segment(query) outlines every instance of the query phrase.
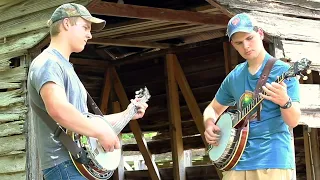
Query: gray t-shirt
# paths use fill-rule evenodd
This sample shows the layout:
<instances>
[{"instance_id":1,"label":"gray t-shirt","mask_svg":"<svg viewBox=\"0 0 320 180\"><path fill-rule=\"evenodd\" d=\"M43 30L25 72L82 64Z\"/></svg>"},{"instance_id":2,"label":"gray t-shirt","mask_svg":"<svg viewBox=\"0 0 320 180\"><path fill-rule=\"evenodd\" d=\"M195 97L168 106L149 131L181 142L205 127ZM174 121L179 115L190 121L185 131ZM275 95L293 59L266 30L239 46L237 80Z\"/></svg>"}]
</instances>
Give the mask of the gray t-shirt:
<instances>
[{"instance_id":1,"label":"gray t-shirt","mask_svg":"<svg viewBox=\"0 0 320 180\"><path fill-rule=\"evenodd\" d=\"M64 58L56 49L46 49L32 61L29 70L27 86L28 90L29 102L33 101L34 104L47 113L44 103L40 95L40 89L48 82L53 82L64 89L68 100L77 109L82 113L88 113L87 102L87 94L85 88L76 74L71 63ZM35 121L36 126L35 130L37 142L41 160L41 168L46 169L52 167L70 159L69 153L66 149L60 142L58 138L54 137L53 133L47 125L43 121L41 116L36 113L36 111L32 110L31 117L30 119Z\"/></svg>"}]
</instances>

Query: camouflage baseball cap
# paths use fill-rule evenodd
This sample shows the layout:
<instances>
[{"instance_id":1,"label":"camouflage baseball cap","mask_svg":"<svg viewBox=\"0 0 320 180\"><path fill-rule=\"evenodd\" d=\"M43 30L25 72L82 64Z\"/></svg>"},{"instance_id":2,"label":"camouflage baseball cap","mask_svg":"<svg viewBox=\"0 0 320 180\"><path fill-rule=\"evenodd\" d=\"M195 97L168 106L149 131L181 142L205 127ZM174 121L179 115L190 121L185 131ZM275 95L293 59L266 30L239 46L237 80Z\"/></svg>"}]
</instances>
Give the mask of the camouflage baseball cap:
<instances>
[{"instance_id":1,"label":"camouflage baseball cap","mask_svg":"<svg viewBox=\"0 0 320 180\"><path fill-rule=\"evenodd\" d=\"M51 17L48 22L48 24L49 26L53 24L55 22L62 19L70 17L81 17L92 23L91 26L91 30L94 31L98 31L103 29L106 23L105 20L97 18L92 16L88 10L82 5L74 3L68 3L60 6L54 11Z\"/></svg>"}]
</instances>

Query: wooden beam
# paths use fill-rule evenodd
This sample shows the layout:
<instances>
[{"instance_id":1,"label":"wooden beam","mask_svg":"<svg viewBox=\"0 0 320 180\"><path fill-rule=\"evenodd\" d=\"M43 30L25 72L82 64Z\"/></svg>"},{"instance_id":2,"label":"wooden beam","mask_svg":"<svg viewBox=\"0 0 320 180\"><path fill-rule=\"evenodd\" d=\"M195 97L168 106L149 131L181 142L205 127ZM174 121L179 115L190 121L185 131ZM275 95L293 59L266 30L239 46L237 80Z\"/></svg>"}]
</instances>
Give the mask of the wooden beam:
<instances>
[{"instance_id":1,"label":"wooden beam","mask_svg":"<svg viewBox=\"0 0 320 180\"><path fill-rule=\"evenodd\" d=\"M207 149L208 145L206 141L204 136L205 128L203 122L203 116L201 112L197 102L195 98L187 80L180 64L176 56L177 55L173 55L172 60L174 64L175 68L175 74L176 82L177 80L179 86L186 101L188 107L190 111L196 125L201 135L202 141ZM222 178L222 173L216 168L215 168L220 178L221 180Z\"/></svg>"},{"instance_id":2,"label":"wooden beam","mask_svg":"<svg viewBox=\"0 0 320 180\"><path fill-rule=\"evenodd\" d=\"M172 154L173 164L173 175L174 179L180 180L186 180L186 176L184 162L184 153L182 137L181 118L180 112L179 97L177 83L175 77L175 65L174 61L176 60L176 56L173 54L167 54L166 57L166 67L168 79L167 88L167 95L168 93L167 99L170 123L171 139Z\"/></svg>"},{"instance_id":3,"label":"wooden beam","mask_svg":"<svg viewBox=\"0 0 320 180\"><path fill-rule=\"evenodd\" d=\"M227 76L231 71L232 69L231 62L230 46L230 43L228 42L223 42L224 59L225 63L225 71Z\"/></svg>"},{"instance_id":4,"label":"wooden beam","mask_svg":"<svg viewBox=\"0 0 320 180\"><path fill-rule=\"evenodd\" d=\"M111 70L110 68L112 67L110 67L106 70L104 79L105 79L104 85L101 96L100 109L101 110L103 114L107 114L108 110L108 105L110 93L112 85L111 82ZM113 105L116 106L118 105ZM115 112L115 109L114 110Z\"/></svg>"},{"instance_id":5,"label":"wooden beam","mask_svg":"<svg viewBox=\"0 0 320 180\"><path fill-rule=\"evenodd\" d=\"M224 14L231 18L232 17L235 15L233 14L226 9L226 8L222 6L218 3L213 0L205 0L214 7L216 7L218 9Z\"/></svg>"},{"instance_id":6,"label":"wooden beam","mask_svg":"<svg viewBox=\"0 0 320 180\"><path fill-rule=\"evenodd\" d=\"M139 125L137 121L136 120L132 120L128 123L134 135L138 145L140 151L145 161L148 168L149 174L152 180L161 180L160 176L159 171L154 161L155 160L152 160L150 151L149 151L147 143L143 135ZM116 68L111 68L111 72L114 84L114 88L119 99L122 107L122 109L126 109L129 104L129 101L119 77L115 69Z\"/></svg>"},{"instance_id":7,"label":"wooden beam","mask_svg":"<svg viewBox=\"0 0 320 180\"><path fill-rule=\"evenodd\" d=\"M177 81L183 95L186 101L188 107L190 111L201 136L204 144L207 148L207 144L204 135L205 128L204 127L203 121L203 117L197 102L195 98L187 80L179 62L176 56L177 55L172 55L171 60L172 61L173 61L175 68L175 77Z\"/></svg>"},{"instance_id":8,"label":"wooden beam","mask_svg":"<svg viewBox=\"0 0 320 180\"><path fill-rule=\"evenodd\" d=\"M142 19L157 20L168 21L180 23L206 24L215 25L223 25L225 26L228 22L229 18L224 15L213 15L196 12L187 11L181 10L176 10L157 8L140 6L125 4L112 3L108 2L98 1L100 2L89 4L88 7L89 11L94 14L104 15L111 16L125 17Z\"/></svg>"},{"instance_id":9,"label":"wooden beam","mask_svg":"<svg viewBox=\"0 0 320 180\"><path fill-rule=\"evenodd\" d=\"M98 67L108 67L109 63L105 60L96 60L92 59L78 58L70 58L70 62L77 65L87 66Z\"/></svg>"},{"instance_id":10,"label":"wooden beam","mask_svg":"<svg viewBox=\"0 0 320 180\"><path fill-rule=\"evenodd\" d=\"M214 44L218 44L228 40L224 37L220 38L206 41L199 42L191 44L184 45L161 50L152 52L145 53L143 54L135 55L120 59L112 63L112 64L117 65L130 64L140 62L146 60L150 60L156 57L158 57L166 55L168 52L173 53L177 53L189 50L195 48L209 45Z\"/></svg>"},{"instance_id":11,"label":"wooden beam","mask_svg":"<svg viewBox=\"0 0 320 180\"><path fill-rule=\"evenodd\" d=\"M107 46L117 46L132 47L149 48L154 48L165 49L170 47L171 46L170 44L162 43L145 42L135 41L123 39L117 39L95 38L93 39L88 41L88 44L95 44Z\"/></svg>"}]
</instances>

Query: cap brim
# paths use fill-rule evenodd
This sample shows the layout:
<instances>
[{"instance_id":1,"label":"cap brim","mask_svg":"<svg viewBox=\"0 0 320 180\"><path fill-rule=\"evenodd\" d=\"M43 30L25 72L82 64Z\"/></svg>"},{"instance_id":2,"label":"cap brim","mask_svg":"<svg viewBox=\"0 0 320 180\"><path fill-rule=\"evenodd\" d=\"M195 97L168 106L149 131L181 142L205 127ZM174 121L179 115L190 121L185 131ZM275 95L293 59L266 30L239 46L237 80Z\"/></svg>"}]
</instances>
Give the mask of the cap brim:
<instances>
[{"instance_id":1,"label":"cap brim","mask_svg":"<svg viewBox=\"0 0 320 180\"><path fill-rule=\"evenodd\" d=\"M239 28L235 29L232 33L231 31L229 38L229 41L231 41L231 38L235 33L240 32L250 33L254 31L253 27L252 29L244 28Z\"/></svg>"},{"instance_id":2,"label":"cap brim","mask_svg":"<svg viewBox=\"0 0 320 180\"><path fill-rule=\"evenodd\" d=\"M91 26L91 30L94 31L98 31L102 30L105 26L106 25L106 21L105 20L94 17L90 16L92 17L82 17L85 19L91 22L92 23Z\"/></svg>"}]
</instances>

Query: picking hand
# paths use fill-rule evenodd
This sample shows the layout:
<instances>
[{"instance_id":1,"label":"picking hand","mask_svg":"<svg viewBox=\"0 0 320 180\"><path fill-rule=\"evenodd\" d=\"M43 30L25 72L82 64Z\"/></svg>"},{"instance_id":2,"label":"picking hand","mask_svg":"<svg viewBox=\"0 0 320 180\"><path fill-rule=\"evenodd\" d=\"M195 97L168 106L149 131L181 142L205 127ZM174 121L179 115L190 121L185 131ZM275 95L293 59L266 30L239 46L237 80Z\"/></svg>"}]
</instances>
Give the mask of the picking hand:
<instances>
[{"instance_id":1,"label":"picking hand","mask_svg":"<svg viewBox=\"0 0 320 180\"><path fill-rule=\"evenodd\" d=\"M283 106L288 102L289 98L288 94L287 93L287 86L284 82L278 83L272 82L271 84L267 82L265 86L262 86L263 90L265 91L267 95L260 93L260 96L265 99L273 102L274 103L280 105L278 106Z\"/></svg>"},{"instance_id":2,"label":"picking hand","mask_svg":"<svg viewBox=\"0 0 320 180\"><path fill-rule=\"evenodd\" d=\"M120 149L120 142L117 135L116 134L113 130L103 119L98 118L94 119L96 120L98 136L97 137L98 141L102 147L103 147L106 152L111 152L115 150L113 149Z\"/></svg>"},{"instance_id":3,"label":"picking hand","mask_svg":"<svg viewBox=\"0 0 320 180\"><path fill-rule=\"evenodd\" d=\"M218 146L219 145L220 135L220 128L212 122L211 124L211 121L209 125L209 123L206 124L206 128L204 133L205 137L205 138L207 142L208 143L214 146Z\"/></svg>"}]
</instances>

